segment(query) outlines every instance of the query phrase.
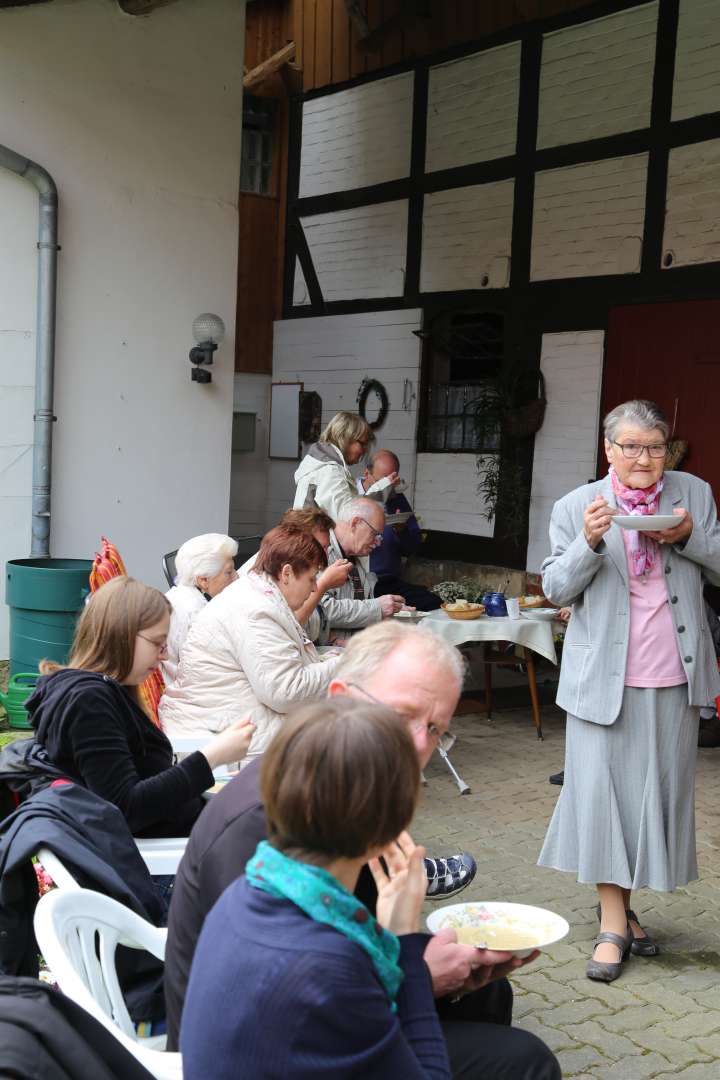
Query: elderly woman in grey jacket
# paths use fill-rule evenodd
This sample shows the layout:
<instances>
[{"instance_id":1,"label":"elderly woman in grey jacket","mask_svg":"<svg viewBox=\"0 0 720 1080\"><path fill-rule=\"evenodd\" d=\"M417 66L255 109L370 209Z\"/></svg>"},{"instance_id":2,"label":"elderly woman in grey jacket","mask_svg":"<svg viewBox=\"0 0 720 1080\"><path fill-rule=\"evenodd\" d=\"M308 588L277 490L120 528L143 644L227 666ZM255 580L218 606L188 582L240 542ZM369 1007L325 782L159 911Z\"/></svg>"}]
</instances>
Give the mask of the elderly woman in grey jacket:
<instances>
[{"instance_id":1,"label":"elderly woman in grey jacket","mask_svg":"<svg viewBox=\"0 0 720 1080\"><path fill-rule=\"evenodd\" d=\"M551 554L543 566L543 590L558 606L573 605L565 641L557 702L567 713L565 780L539 859L539 865L576 873L580 882L597 885L601 928L587 971L588 978L609 982L618 977L628 953L650 957L660 950L630 908L631 890L645 887L668 892L697 877L694 811L694 784L699 707L719 694L720 678L703 607L703 582L720 583L720 531L710 485L692 475L664 470L669 427L661 410L653 402L633 400L614 408L604 420L605 450L610 467L608 477L575 490L555 504L550 523ZM618 526L613 517L626 514L640 525L644 517L660 514L678 518L673 527L649 531Z\"/></svg>"}]
</instances>

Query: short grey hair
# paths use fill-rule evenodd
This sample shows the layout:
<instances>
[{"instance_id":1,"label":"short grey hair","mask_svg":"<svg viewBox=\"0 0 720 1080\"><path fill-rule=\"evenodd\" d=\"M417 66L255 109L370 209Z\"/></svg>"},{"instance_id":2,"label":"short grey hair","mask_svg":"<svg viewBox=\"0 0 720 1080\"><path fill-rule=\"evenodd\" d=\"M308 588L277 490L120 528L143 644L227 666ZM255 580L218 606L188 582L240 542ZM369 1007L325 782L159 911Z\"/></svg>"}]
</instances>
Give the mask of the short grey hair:
<instances>
[{"instance_id":1,"label":"short grey hair","mask_svg":"<svg viewBox=\"0 0 720 1080\"><path fill-rule=\"evenodd\" d=\"M643 399L633 399L616 407L605 416L604 423L604 436L610 442L614 442L621 427L627 424L635 425L646 430L659 429L666 441L670 435L670 427L666 415L655 402Z\"/></svg>"},{"instance_id":2,"label":"short grey hair","mask_svg":"<svg viewBox=\"0 0 720 1080\"><path fill-rule=\"evenodd\" d=\"M382 504L368 497L357 496L345 504L340 510L337 515L338 521L347 522L351 522L353 518L358 517L365 519L369 511L373 508L383 510Z\"/></svg>"},{"instance_id":3,"label":"short grey hair","mask_svg":"<svg viewBox=\"0 0 720 1080\"><path fill-rule=\"evenodd\" d=\"M197 578L203 576L214 577L221 572L228 559L234 559L238 550L238 543L226 534L209 533L196 536L183 543L177 552L175 560L176 576L175 582L179 585L196 586Z\"/></svg>"},{"instance_id":4,"label":"short grey hair","mask_svg":"<svg viewBox=\"0 0 720 1080\"><path fill-rule=\"evenodd\" d=\"M362 685L390 656L398 648L405 645L413 646L420 650L428 663L441 668L451 674L461 690L464 681L466 668L465 661L458 649L442 638L421 626L408 626L395 619L387 619L352 636L342 655L333 677L348 683L353 682Z\"/></svg>"}]
</instances>

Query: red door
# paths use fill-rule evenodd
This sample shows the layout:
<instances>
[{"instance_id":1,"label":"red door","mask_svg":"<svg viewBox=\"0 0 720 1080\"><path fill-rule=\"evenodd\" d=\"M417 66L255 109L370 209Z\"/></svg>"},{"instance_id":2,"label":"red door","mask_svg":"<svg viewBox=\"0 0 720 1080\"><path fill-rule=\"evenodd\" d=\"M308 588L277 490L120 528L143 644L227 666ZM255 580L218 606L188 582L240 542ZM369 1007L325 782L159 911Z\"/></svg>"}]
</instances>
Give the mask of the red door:
<instances>
[{"instance_id":1,"label":"red door","mask_svg":"<svg viewBox=\"0 0 720 1080\"><path fill-rule=\"evenodd\" d=\"M617 404L632 398L648 398L656 401L664 410L674 428L673 437L688 441L688 453L678 467L701 477L712 485L716 501L720 499L720 300L626 306L612 309L610 315L603 385L603 415ZM606 466L601 463L599 473L604 474Z\"/></svg>"}]
</instances>

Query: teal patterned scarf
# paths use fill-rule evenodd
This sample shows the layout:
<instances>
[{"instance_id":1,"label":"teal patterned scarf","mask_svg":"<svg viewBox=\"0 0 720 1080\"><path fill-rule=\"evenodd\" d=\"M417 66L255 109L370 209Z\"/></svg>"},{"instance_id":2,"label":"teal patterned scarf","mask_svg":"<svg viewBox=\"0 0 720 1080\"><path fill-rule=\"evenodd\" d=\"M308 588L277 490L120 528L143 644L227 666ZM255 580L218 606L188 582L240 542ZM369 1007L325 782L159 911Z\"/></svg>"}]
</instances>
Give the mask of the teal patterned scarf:
<instances>
[{"instance_id":1,"label":"teal patterned scarf","mask_svg":"<svg viewBox=\"0 0 720 1080\"><path fill-rule=\"evenodd\" d=\"M397 994L403 978L403 972L398 963L400 944L397 936L381 927L365 906L349 892L326 870L290 858L263 840L246 866L245 875L249 884L276 897L288 899L313 919L331 926L364 949L369 956L395 1011Z\"/></svg>"}]
</instances>

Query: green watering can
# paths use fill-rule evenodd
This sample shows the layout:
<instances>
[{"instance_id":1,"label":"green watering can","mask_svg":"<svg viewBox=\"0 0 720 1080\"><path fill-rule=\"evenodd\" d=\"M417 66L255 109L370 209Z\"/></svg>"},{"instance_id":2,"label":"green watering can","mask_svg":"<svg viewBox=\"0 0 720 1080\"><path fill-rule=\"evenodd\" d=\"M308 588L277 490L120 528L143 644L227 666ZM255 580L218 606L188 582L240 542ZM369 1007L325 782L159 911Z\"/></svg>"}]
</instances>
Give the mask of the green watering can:
<instances>
[{"instance_id":1,"label":"green watering can","mask_svg":"<svg viewBox=\"0 0 720 1080\"><path fill-rule=\"evenodd\" d=\"M10 727L14 729L30 730L31 726L28 720L25 703L35 689L37 682L40 677L39 673L17 673L10 678L7 693L0 692L0 702L7 712Z\"/></svg>"}]
</instances>

